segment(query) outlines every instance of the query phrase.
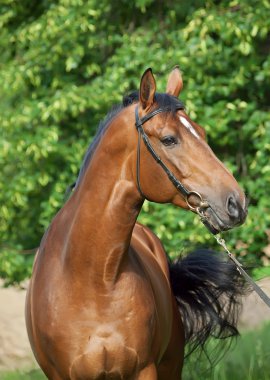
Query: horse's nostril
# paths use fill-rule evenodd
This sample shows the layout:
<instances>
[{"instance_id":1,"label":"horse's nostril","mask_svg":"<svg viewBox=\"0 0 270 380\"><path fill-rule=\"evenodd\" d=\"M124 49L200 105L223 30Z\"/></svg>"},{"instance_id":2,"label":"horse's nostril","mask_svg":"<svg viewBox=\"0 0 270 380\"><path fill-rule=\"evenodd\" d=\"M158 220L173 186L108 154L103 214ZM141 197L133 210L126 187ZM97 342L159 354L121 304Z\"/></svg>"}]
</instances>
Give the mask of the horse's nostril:
<instances>
[{"instance_id":1,"label":"horse's nostril","mask_svg":"<svg viewBox=\"0 0 270 380\"><path fill-rule=\"evenodd\" d=\"M239 214L239 206L234 196L229 196L227 200L227 210L230 217L234 218L238 218Z\"/></svg>"}]
</instances>

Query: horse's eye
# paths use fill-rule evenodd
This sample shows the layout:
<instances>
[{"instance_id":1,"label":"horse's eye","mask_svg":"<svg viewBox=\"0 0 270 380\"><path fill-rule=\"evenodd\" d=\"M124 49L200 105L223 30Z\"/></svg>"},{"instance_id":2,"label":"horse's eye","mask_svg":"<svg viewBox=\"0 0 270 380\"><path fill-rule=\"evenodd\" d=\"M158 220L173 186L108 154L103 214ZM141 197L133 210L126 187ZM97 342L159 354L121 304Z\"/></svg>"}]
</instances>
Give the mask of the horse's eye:
<instances>
[{"instance_id":1,"label":"horse's eye","mask_svg":"<svg viewBox=\"0 0 270 380\"><path fill-rule=\"evenodd\" d=\"M163 138L162 139L161 141L163 145L168 146L176 145L177 143L177 139L173 136L167 136Z\"/></svg>"}]
</instances>

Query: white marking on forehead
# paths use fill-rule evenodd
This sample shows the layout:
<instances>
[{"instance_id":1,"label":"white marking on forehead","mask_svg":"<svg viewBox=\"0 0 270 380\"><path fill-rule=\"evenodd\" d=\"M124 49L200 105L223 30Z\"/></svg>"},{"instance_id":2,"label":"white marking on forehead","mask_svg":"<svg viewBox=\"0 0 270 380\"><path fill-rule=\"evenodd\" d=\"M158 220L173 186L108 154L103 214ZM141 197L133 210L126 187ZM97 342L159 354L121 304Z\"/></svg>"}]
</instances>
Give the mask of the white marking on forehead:
<instances>
[{"instance_id":1,"label":"white marking on forehead","mask_svg":"<svg viewBox=\"0 0 270 380\"><path fill-rule=\"evenodd\" d=\"M200 137L196 131L186 118L182 116L179 116L179 118L181 122L197 139L200 139Z\"/></svg>"}]
</instances>

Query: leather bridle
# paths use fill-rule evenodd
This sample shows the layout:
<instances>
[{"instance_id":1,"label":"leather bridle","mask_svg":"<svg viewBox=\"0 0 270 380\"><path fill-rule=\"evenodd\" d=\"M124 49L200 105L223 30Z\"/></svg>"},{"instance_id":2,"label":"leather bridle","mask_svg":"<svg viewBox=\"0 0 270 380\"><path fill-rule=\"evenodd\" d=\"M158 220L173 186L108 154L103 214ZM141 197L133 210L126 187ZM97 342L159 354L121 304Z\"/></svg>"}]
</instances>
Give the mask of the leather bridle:
<instances>
[{"instance_id":1,"label":"leather bridle","mask_svg":"<svg viewBox=\"0 0 270 380\"><path fill-rule=\"evenodd\" d=\"M136 174L137 182L137 186L142 198L149 200L142 190L140 179L140 143L142 138L146 147L152 156L155 160L162 168L165 172L168 178L174 186L181 194L185 200L187 204L190 209L197 212L202 209L209 207L208 202L204 201L199 193L195 191L189 190L177 179L173 173L159 156L156 152L151 144L149 139L143 128L143 124L158 114L171 111L170 107L159 108L147 114L141 118L139 116L138 106L136 106L135 111L135 125L137 129L138 133L137 158ZM199 198L199 205L195 207L189 203L189 196L194 196ZM180 101L175 105L175 110L184 110L184 105Z\"/></svg>"},{"instance_id":2,"label":"leather bridle","mask_svg":"<svg viewBox=\"0 0 270 380\"><path fill-rule=\"evenodd\" d=\"M150 141L143 128L143 124L158 114L164 112L170 112L171 108L169 107L159 108L147 114L141 118L139 117L138 106L135 107L135 123L138 133L137 158L137 167L136 172L138 189L142 197L143 198L149 200L142 190L140 180L140 142L142 137L146 147L156 162L160 165L167 175L169 179L175 187L181 194L185 200L189 208L200 216L202 222L214 235L217 241L225 250L229 257L234 263L239 272L253 288L253 289L266 304L270 308L270 299L266 293L256 284L243 268L241 264L229 250L226 245L225 240L215 235L211 230L207 222L208 218L204 213L204 210L209 207L214 211L207 201L204 201L201 195L195 191L189 190L179 181L168 167L155 151L150 142ZM196 196L199 200L199 205L194 207L190 204L188 199L191 195ZM175 110L183 110L184 108L183 104L179 101L176 105Z\"/></svg>"}]
</instances>

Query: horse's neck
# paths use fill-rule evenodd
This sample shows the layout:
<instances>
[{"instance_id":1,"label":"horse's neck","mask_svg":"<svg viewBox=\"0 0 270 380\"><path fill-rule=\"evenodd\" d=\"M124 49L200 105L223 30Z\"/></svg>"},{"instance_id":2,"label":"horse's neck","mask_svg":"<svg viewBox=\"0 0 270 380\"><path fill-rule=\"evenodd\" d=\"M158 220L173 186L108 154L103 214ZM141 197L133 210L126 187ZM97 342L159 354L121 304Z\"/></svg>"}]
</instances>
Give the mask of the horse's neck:
<instances>
[{"instance_id":1,"label":"horse's neck","mask_svg":"<svg viewBox=\"0 0 270 380\"><path fill-rule=\"evenodd\" d=\"M112 153L107 150L102 142L93 157L71 200L73 210L75 210L65 245L65 258L73 273L79 273L80 279L84 272L88 278L92 278L105 284L115 281L119 273L120 266L127 254L133 229L141 206L133 177L130 163L125 149L116 150L116 155L112 158Z\"/></svg>"}]
</instances>

